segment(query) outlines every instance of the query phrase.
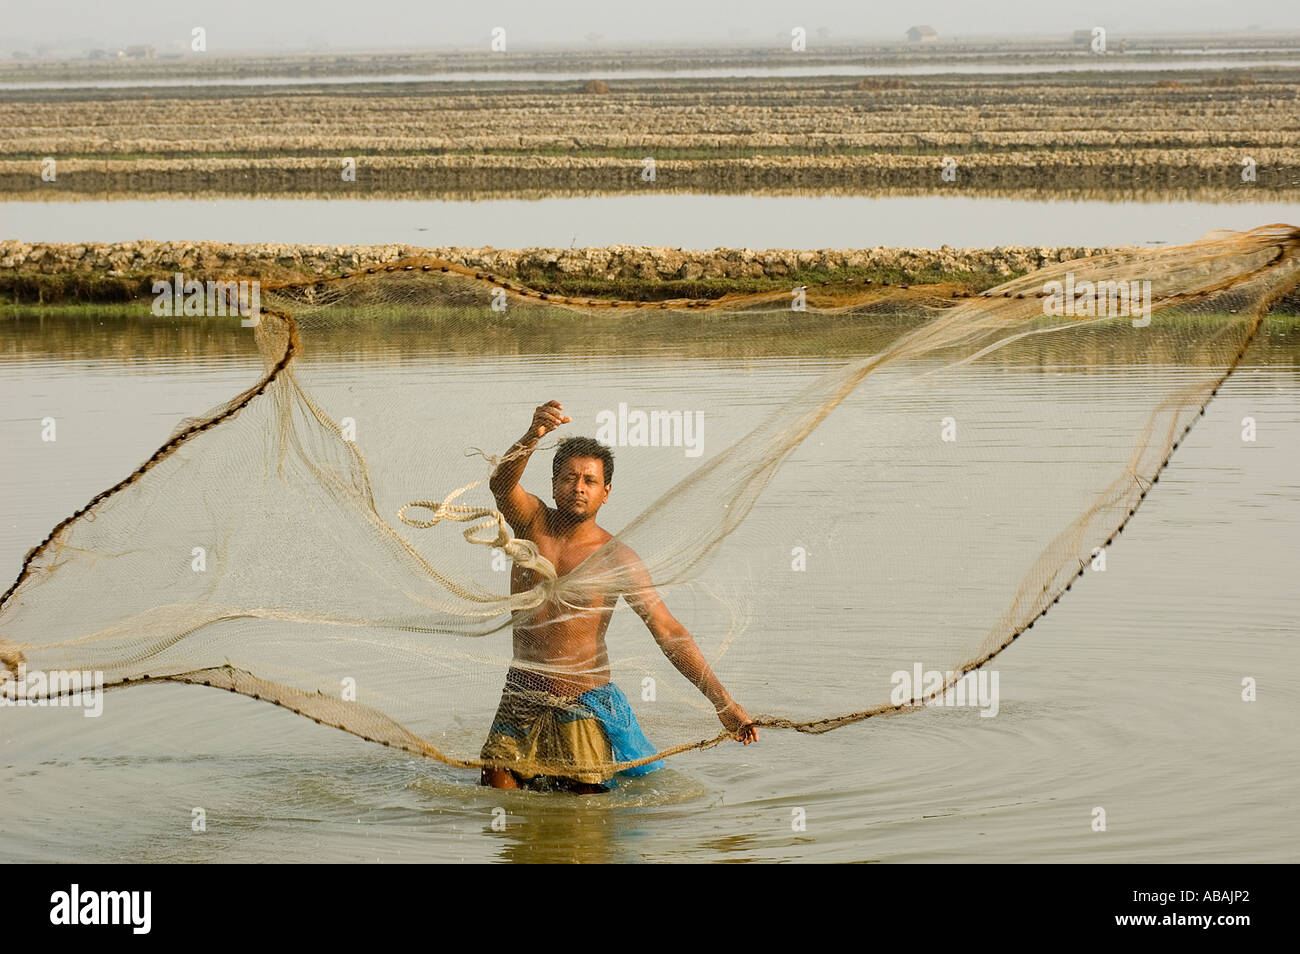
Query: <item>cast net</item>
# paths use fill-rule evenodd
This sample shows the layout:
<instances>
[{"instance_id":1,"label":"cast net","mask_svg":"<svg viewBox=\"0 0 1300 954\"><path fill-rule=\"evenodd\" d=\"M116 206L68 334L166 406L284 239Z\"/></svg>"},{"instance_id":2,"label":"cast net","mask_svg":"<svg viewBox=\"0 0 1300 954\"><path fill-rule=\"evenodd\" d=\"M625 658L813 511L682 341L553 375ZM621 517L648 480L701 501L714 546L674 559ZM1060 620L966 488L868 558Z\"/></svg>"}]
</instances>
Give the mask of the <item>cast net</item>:
<instances>
[{"instance_id":1,"label":"cast net","mask_svg":"<svg viewBox=\"0 0 1300 954\"><path fill-rule=\"evenodd\" d=\"M28 555L0 607L6 693L23 692L19 671L100 671L111 688L176 681L240 692L366 739L462 767L508 767L527 775L601 779L731 738L688 645L757 727L820 733L943 699L1035 625L1122 533L1197 417L1239 363L1268 313L1300 283L1300 231L1280 224L1171 247L1058 263L973 296L945 287L844 286L791 291L656 303L563 299L448 263L422 259L263 289L262 320L245 332L265 371L229 402L187 421L139 468L60 523ZM614 536L574 564L547 558L499 518L488 479L540 404L556 398L572 419L535 449L520 484L551 504L551 446L568 432L596 437L615 452L611 494L596 520ZM651 749L594 746L572 724L611 724L587 692L611 681L622 688ZM542 706L495 719L512 662ZM658 598L687 632L647 624L629 606L629 592L643 609ZM568 638L597 618L609 624L599 654ZM517 740L508 757L482 747L493 729ZM940 683L898 681L922 669L944 673Z\"/></svg>"}]
</instances>

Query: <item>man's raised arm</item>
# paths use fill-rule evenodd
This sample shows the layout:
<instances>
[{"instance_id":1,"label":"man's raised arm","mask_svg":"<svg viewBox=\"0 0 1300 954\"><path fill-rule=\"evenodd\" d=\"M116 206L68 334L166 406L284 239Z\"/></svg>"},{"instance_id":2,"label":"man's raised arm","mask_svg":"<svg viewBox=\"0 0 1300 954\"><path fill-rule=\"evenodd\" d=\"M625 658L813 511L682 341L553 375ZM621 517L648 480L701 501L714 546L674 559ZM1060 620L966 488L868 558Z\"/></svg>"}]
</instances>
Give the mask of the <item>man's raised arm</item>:
<instances>
[{"instance_id":1,"label":"man's raised arm","mask_svg":"<svg viewBox=\"0 0 1300 954\"><path fill-rule=\"evenodd\" d=\"M497 466L488 482L498 508L516 533L523 533L537 515L542 505L540 499L523 489L518 483L539 440L546 434L572 419L562 414L562 404L553 400L536 408L528 431L508 449L506 455L519 454Z\"/></svg>"},{"instance_id":2,"label":"man's raised arm","mask_svg":"<svg viewBox=\"0 0 1300 954\"><path fill-rule=\"evenodd\" d=\"M645 566L630 548L621 547L621 564L630 584L623 594L628 603L642 619L669 661L713 703L719 719L734 738L746 744L758 740L758 732L745 709L731 697L712 671L689 631L670 612L653 586Z\"/></svg>"}]
</instances>

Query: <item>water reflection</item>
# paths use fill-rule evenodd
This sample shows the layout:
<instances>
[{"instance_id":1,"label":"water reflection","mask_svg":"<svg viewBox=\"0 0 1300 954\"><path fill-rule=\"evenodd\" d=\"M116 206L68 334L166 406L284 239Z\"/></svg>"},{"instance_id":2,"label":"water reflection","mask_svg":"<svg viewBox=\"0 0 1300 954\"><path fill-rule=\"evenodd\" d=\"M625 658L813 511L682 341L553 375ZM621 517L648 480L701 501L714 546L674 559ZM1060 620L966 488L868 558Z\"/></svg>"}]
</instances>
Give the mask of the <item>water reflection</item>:
<instances>
[{"instance_id":1,"label":"water reflection","mask_svg":"<svg viewBox=\"0 0 1300 954\"><path fill-rule=\"evenodd\" d=\"M430 357L546 356L572 358L658 357L675 360L802 358L818 361L874 353L924 319L911 310L887 303L860 314L832 315L784 311L758 314L662 314L652 310L591 315L544 311L545 320L528 321L522 307L510 319L482 317L483 312L446 310L441 320L426 313L387 316L378 332L374 320L363 316L311 323L304 352L304 361L380 363L399 368L406 364L425 365ZM74 317L19 317L0 322L0 363L104 363L156 373L185 372L216 366L244 365L255 375L261 367L250 333L234 320L217 318L161 319L148 316ZM1126 332L1122 318L1112 328L1095 330L1088 335L1035 335L984 359L981 365L1089 369L1187 362L1189 358L1177 321L1155 322L1141 340ZM1286 314L1271 315L1251 347L1249 364L1279 368L1300 366L1300 320Z\"/></svg>"}]
</instances>

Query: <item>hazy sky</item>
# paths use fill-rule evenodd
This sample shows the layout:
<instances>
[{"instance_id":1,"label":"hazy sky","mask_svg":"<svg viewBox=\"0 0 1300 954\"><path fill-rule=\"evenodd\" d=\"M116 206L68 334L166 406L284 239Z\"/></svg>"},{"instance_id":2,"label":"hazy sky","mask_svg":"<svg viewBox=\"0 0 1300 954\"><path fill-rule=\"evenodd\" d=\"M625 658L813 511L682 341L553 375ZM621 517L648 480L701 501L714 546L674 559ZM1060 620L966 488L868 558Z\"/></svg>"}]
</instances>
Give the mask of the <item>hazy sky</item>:
<instances>
[{"instance_id":1,"label":"hazy sky","mask_svg":"<svg viewBox=\"0 0 1300 954\"><path fill-rule=\"evenodd\" d=\"M931 24L942 34L1055 34L1101 25L1114 37L1127 33L1240 33L1251 29L1300 32L1300 0L1086 0L922 0L887 3L871 0L505 0L470 3L441 0L313 0L40 0L0 0L0 56L41 45L68 51L151 43L161 52L186 50L193 26L206 28L209 51L395 48L406 49L486 46L492 26L506 27L509 50L525 52L531 47L649 44L722 45L765 42L787 36L792 26L805 27L812 48L822 28L835 38L899 38L910 25Z\"/></svg>"}]
</instances>

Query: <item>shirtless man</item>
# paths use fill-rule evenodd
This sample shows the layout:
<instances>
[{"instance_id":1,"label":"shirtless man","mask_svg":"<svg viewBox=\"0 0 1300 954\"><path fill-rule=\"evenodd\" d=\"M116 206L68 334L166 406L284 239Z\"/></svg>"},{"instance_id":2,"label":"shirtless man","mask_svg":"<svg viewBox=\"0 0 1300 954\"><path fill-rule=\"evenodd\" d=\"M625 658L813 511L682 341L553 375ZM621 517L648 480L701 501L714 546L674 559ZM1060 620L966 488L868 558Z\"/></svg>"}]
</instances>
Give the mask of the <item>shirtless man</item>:
<instances>
[{"instance_id":1,"label":"shirtless man","mask_svg":"<svg viewBox=\"0 0 1300 954\"><path fill-rule=\"evenodd\" d=\"M507 751L530 729L507 711L512 686L538 690L567 701L605 691L616 693L638 739L647 746L623 695L611 684L605 634L619 594L642 619L669 661L711 701L723 726L744 745L757 740L758 732L744 709L728 693L711 670L687 629L671 614L653 586L648 571L630 548L621 545L612 555L626 584L618 595L593 597L589 612L576 613L552 602L533 611L525 624L516 625L513 637L514 662L484 757L503 757L494 742L505 741ZM518 538L532 540L563 577L613 537L594 522L611 489L613 462L609 449L590 438L567 438L557 448L553 463L554 509L518 485L532 451L543 436L570 421L558 400L537 407L527 433L509 449L521 455L499 465L489 483L498 507ZM517 788L528 779L508 768L483 768L481 782L496 788ZM512 566L511 593L528 590L539 582L532 570ZM588 780L562 779L570 789L602 792L604 785ZM504 721L507 735L497 733Z\"/></svg>"}]
</instances>

